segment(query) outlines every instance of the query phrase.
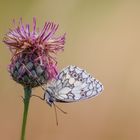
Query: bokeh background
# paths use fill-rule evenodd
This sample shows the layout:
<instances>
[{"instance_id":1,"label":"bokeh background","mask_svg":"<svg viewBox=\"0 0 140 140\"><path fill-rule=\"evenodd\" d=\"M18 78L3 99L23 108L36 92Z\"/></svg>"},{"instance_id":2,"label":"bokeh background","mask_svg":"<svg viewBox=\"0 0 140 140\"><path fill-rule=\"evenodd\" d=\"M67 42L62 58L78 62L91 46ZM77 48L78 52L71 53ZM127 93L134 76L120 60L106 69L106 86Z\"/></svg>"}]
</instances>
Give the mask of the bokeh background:
<instances>
[{"instance_id":1,"label":"bokeh background","mask_svg":"<svg viewBox=\"0 0 140 140\"><path fill-rule=\"evenodd\" d=\"M42 27L45 21L48 20L53 21L60 24L59 34L67 33L66 38L65 51L58 55L59 69L61 69L69 64L73 64L85 69L104 84L105 89L101 95L93 99L71 104L58 104L62 109L68 112L67 116L58 111L59 126L56 126L55 120L54 109L49 107L46 103L36 98L32 98L29 111L26 140L88 140L139 140L140 138L140 57L140 1L120 0L58 0L0 0L0 65L0 139L5 140L19 140L20 136L22 116L23 106L22 99L19 97L24 94L22 87L14 82L7 71L7 65L9 64L11 55L9 51L2 42L2 40L5 34L12 25L13 17L17 20L22 17L24 22L32 23L32 18L36 16L38 26ZM35 88L32 93L39 95L43 95L41 88Z\"/></svg>"}]
</instances>

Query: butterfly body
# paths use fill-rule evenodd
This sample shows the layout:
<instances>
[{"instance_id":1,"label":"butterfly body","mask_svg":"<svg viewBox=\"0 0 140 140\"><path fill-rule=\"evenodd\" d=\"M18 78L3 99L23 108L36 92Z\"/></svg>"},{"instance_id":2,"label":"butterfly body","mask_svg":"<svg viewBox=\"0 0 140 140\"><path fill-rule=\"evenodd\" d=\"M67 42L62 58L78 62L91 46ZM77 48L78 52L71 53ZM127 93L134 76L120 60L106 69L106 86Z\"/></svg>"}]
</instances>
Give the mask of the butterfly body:
<instances>
[{"instance_id":1,"label":"butterfly body","mask_svg":"<svg viewBox=\"0 0 140 140\"><path fill-rule=\"evenodd\" d=\"M67 103L74 102L90 98L95 96L99 94L103 90L103 86L98 80L94 78L84 70L76 66L74 66L70 65L62 70L58 75L56 79L49 85L45 91L44 96L44 98L46 101L50 106L55 102L60 102Z\"/></svg>"},{"instance_id":2,"label":"butterfly body","mask_svg":"<svg viewBox=\"0 0 140 140\"><path fill-rule=\"evenodd\" d=\"M52 96L52 92L48 91L50 90L48 89L45 91L44 98L48 104L49 106L53 106L51 105L55 102L55 98Z\"/></svg>"}]
</instances>

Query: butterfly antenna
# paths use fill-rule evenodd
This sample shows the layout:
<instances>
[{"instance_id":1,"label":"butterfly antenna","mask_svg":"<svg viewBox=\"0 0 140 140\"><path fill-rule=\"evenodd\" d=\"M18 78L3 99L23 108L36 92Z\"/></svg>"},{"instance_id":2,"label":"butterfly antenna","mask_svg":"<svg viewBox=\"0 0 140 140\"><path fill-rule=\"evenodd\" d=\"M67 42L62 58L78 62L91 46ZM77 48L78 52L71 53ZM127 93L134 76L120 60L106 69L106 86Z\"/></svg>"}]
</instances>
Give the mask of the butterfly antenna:
<instances>
[{"instance_id":1,"label":"butterfly antenna","mask_svg":"<svg viewBox=\"0 0 140 140\"><path fill-rule=\"evenodd\" d=\"M62 113L67 114L67 112L66 112L59 107L57 105L53 103L57 109L61 111Z\"/></svg>"},{"instance_id":2,"label":"butterfly antenna","mask_svg":"<svg viewBox=\"0 0 140 140\"><path fill-rule=\"evenodd\" d=\"M57 127L58 125L58 119L57 114L56 105L53 103L55 113L56 123Z\"/></svg>"}]
</instances>

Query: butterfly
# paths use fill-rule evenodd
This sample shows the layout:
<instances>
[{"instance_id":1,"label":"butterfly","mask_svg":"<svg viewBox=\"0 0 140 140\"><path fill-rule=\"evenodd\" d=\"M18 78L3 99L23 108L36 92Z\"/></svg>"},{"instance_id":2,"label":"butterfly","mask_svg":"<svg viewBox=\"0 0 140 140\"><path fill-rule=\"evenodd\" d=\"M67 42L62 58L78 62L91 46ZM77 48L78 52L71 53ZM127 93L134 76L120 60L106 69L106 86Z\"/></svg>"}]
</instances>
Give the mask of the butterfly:
<instances>
[{"instance_id":1,"label":"butterfly","mask_svg":"<svg viewBox=\"0 0 140 140\"><path fill-rule=\"evenodd\" d=\"M103 87L102 83L101 83L84 70L76 66L71 65L61 70L61 72L57 75L56 79L52 80L48 87L46 88L42 87L40 83L41 88L46 92L44 92L44 96L43 98L39 96L35 95L31 95L34 96L41 98L39 99L45 100L48 105L51 106L53 105L55 110L56 120L57 126L58 124L56 108L56 107L61 111L66 114L66 112L64 111L55 104L55 102L66 103L70 103L79 101L91 98L96 96L103 91L104 87ZM37 79L36 79L38 83L39 83Z\"/></svg>"},{"instance_id":2,"label":"butterfly","mask_svg":"<svg viewBox=\"0 0 140 140\"><path fill-rule=\"evenodd\" d=\"M98 80L93 77L88 73L84 70L76 66L70 65L63 69L47 88L45 91L44 96L45 101L46 101L51 107L54 102L68 103L75 102L91 98L96 96L100 93L101 93L103 89L103 85Z\"/></svg>"}]
</instances>

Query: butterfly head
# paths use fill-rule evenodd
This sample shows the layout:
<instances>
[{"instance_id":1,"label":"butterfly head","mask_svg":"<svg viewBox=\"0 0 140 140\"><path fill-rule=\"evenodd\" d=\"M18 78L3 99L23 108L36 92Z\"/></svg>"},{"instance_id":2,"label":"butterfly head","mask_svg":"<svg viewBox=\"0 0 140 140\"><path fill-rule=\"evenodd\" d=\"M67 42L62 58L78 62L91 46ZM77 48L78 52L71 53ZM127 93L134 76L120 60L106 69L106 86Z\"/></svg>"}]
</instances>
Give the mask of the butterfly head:
<instances>
[{"instance_id":1,"label":"butterfly head","mask_svg":"<svg viewBox=\"0 0 140 140\"><path fill-rule=\"evenodd\" d=\"M45 92L44 95L45 100L49 106L53 106L51 105L53 104L55 100L53 96L52 97L52 93L51 89L48 88Z\"/></svg>"}]
</instances>

